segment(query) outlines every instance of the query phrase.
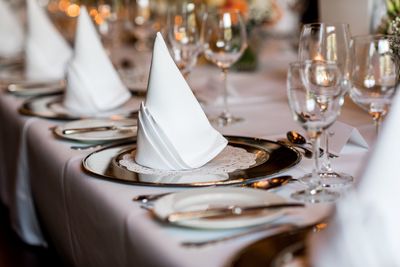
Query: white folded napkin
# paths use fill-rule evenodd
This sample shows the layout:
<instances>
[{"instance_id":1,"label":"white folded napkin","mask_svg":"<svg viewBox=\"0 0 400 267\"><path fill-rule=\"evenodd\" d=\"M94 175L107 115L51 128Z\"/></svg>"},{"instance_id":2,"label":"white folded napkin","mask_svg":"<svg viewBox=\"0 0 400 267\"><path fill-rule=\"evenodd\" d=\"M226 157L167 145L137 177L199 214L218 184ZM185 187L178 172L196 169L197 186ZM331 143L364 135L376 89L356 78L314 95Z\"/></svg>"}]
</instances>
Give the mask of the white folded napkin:
<instances>
[{"instance_id":1,"label":"white folded napkin","mask_svg":"<svg viewBox=\"0 0 400 267\"><path fill-rule=\"evenodd\" d=\"M400 128L397 121L400 116L400 94L397 93L379 136L362 172L358 187L337 204L336 215L327 232L318 233L311 241L311 254L312 266L328 267L339 266L357 267L392 266L400 266L400 215L399 211L400 196L399 192L400 184L400 167L398 154L400 146Z\"/></svg>"},{"instance_id":2,"label":"white folded napkin","mask_svg":"<svg viewBox=\"0 0 400 267\"><path fill-rule=\"evenodd\" d=\"M17 16L8 3L3 0L0 0L0 57L7 58L17 56L23 49L24 34L22 26Z\"/></svg>"},{"instance_id":3,"label":"white folded napkin","mask_svg":"<svg viewBox=\"0 0 400 267\"><path fill-rule=\"evenodd\" d=\"M105 51L101 43L98 35L85 7L81 7L80 14L77 25L77 31L75 41L75 53L69 65L67 73L67 87L63 103L66 108L75 113L89 115L99 112L113 109L121 105L130 99L131 94L122 82Z\"/></svg>"},{"instance_id":4,"label":"white folded napkin","mask_svg":"<svg viewBox=\"0 0 400 267\"><path fill-rule=\"evenodd\" d=\"M25 74L27 79L34 80L57 80L65 78L65 75L67 64L72 54L72 50L68 44L52 23L44 10L38 4L37 0L27 0L27 24L28 30L26 43L25 60Z\"/></svg>"},{"instance_id":5,"label":"white folded napkin","mask_svg":"<svg viewBox=\"0 0 400 267\"><path fill-rule=\"evenodd\" d=\"M154 169L177 170L197 168L203 165L220 153L227 144L227 140L212 127L191 90L171 57L161 34L157 33L154 45L152 61L147 92L146 101L142 104L139 112L137 144L137 149L135 159L137 163Z\"/></svg>"}]
</instances>

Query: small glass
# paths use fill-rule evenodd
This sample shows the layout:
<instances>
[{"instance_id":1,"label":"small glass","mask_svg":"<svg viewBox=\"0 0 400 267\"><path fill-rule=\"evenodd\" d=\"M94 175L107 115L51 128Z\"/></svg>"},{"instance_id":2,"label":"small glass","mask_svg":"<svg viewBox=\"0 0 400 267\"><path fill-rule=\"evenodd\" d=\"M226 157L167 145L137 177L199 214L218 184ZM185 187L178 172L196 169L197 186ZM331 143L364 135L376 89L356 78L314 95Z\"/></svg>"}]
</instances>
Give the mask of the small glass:
<instances>
[{"instance_id":1,"label":"small glass","mask_svg":"<svg viewBox=\"0 0 400 267\"><path fill-rule=\"evenodd\" d=\"M378 135L381 122L387 113L398 84L398 63L391 51L391 40L390 36L382 35L366 35L352 38L351 46L352 62L351 76L352 86L350 90L350 96L352 100L372 117L376 128L376 132Z\"/></svg>"},{"instance_id":2,"label":"small glass","mask_svg":"<svg viewBox=\"0 0 400 267\"><path fill-rule=\"evenodd\" d=\"M307 174L299 179L309 187L305 190L299 191L292 194L292 198L306 202L316 203L333 201L340 197L338 193L322 187L322 180L319 174L320 170L319 152L320 138L321 132L334 123L340 111L341 101L341 90L340 86L341 72L336 63L323 61L306 61L290 63L287 79L287 90L290 108L294 118L307 132L307 137L312 141L314 165L312 172Z\"/></svg>"},{"instance_id":3,"label":"small glass","mask_svg":"<svg viewBox=\"0 0 400 267\"><path fill-rule=\"evenodd\" d=\"M247 46L247 37L245 24L241 15L237 10L224 10L206 14L202 29L201 40L205 57L220 68L223 74L224 80L223 102L224 106L223 112L215 119L211 119L212 122L216 122L220 126L226 126L244 119L232 115L229 110L228 100L227 77L229 68L237 61L238 61Z\"/></svg>"}]
</instances>

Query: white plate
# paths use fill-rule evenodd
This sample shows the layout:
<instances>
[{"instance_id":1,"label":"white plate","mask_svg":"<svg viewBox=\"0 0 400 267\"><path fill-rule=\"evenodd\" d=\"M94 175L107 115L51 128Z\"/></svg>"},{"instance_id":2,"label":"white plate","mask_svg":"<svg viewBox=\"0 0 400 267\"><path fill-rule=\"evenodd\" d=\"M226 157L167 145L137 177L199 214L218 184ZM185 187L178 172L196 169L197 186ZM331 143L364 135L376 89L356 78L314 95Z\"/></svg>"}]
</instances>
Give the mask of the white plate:
<instances>
[{"instance_id":1,"label":"white plate","mask_svg":"<svg viewBox=\"0 0 400 267\"><path fill-rule=\"evenodd\" d=\"M83 128L103 126L119 126L136 125L137 121L134 119L124 119L120 120L102 119L85 119L81 120L73 121L57 127L54 129L54 133L58 136L62 138L72 140L84 142L91 142L95 143L121 140L136 137L136 130L118 130L96 131L82 133L70 134L63 134L63 130L68 129L79 128Z\"/></svg>"},{"instance_id":2,"label":"white plate","mask_svg":"<svg viewBox=\"0 0 400 267\"><path fill-rule=\"evenodd\" d=\"M287 202L284 198L273 193L247 188L236 188L232 187L226 188L211 188L193 189L173 194L168 195L158 200L154 203L154 213L160 220L165 220L169 214L176 212L199 210L215 207L228 207L234 205L244 206L280 203ZM186 227L210 229L227 229L253 226L270 222L280 217L284 214L284 210L263 210L255 214L243 216L228 216L224 218L205 219L207 218L200 219L188 220L177 222L175 224Z\"/></svg>"}]
</instances>

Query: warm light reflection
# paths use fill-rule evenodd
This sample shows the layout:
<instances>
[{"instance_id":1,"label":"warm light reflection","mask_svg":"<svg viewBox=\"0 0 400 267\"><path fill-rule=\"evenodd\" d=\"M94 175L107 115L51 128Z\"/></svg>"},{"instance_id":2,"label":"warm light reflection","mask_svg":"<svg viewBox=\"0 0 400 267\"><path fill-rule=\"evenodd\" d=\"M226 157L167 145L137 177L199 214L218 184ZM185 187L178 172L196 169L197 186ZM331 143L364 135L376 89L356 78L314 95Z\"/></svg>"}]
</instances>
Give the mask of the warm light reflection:
<instances>
[{"instance_id":1,"label":"warm light reflection","mask_svg":"<svg viewBox=\"0 0 400 267\"><path fill-rule=\"evenodd\" d=\"M77 4L73 4L69 6L66 13L67 13L68 16L73 17L77 17L80 13L80 8Z\"/></svg>"},{"instance_id":2,"label":"warm light reflection","mask_svg":"<svg viewBox=\"0 0 400 267\"><path fill-rule=\"evenodd\" d=\"M66 12L70 4L71 3L67 0L61 0L60 2L59 0L58 6L59 10L64 11L62 12Z\"/></svg>"}]
</instances>

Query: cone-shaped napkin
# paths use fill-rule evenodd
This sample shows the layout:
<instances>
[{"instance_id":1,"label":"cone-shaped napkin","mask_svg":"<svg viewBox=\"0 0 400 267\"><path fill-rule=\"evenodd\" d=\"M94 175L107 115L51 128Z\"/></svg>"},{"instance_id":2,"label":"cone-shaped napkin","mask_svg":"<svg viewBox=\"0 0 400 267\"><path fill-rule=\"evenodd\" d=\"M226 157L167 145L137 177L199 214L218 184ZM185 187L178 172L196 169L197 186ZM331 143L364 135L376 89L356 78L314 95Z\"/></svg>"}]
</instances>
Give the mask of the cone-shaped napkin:
<instances>
[{"instance_id":1,"label":"cone-shaped napkin","mask_svg":"<svg viewBox=\"0 0 400 267\"><path fill-rule=\"evenodd\" d=\"M64 106L74 112L87 115L94 114L100 111L106 111L118 107L127 101L131 95L127 88L125 87L113 66L101 43L98 35L85 7L81 7L80 14L78 20L75 44L75 53L69 65L67 75L67 89L65 93Z\"/></svg>"},{"instance_id":2,"label":"cone-shaped napkin","mask_svg":"<svg viewBox=\"0 0 400 267\"><path fill-rule=\"evenodd\" d=\"M0 0L0 57L13 57L17 55L22 52L23 46L23 40L24 36L22 26L15 13L11 8L4 0Z\"/></svg>"},{"instance_id":3,"label":"cone-shaped napkin","mask_svg":"<svg viewBox=\"0 0 400 267\"><path fill-rule=\"evenodd\" d=\"M66 70L67 64L72 54L72 51L68 44L62 36L56 29L43 9L38 5L37 0L27 0L27 17L28 33L26 43L25 70L26 78L33 80L55 80L64 79Z\"/></svg>"},{"instance_id":4,"label":"cone-shaped napkin","mask_svg":"<svg viewBox=\"0 0 400 267\"><path fill-rule=\"evenodd\" d=\"M338 266L362 267L389 266L400 266L400 214L399 210L400 196L399 192L400 184L400 170L399 157L394 155L400 147L400 128L397 121L400 116L400 94L397 93L390 111L387 117L371 155L365 165L358 188L352 192L337 205L335 218L328 230L317 234L311 243L311 247L313 266L329 267Z\"/></svg>"},{"instance_id":5,"label":"cone-shaped napkin","mask_svg":"<svg viewBox=\"0 0 400 267\"><path fill-rule=\"evenodd\" d=\"M161 34L157 33L154 46L146 100L139 110L139 123L137 142L137 149L135 159L137 163L154 169L177 170L196 168L205 164L221 152L227 144L227 140L211 126L200 105L171 57Z\"/></svg>"}]
</instances>

